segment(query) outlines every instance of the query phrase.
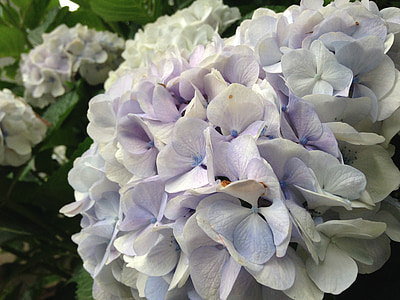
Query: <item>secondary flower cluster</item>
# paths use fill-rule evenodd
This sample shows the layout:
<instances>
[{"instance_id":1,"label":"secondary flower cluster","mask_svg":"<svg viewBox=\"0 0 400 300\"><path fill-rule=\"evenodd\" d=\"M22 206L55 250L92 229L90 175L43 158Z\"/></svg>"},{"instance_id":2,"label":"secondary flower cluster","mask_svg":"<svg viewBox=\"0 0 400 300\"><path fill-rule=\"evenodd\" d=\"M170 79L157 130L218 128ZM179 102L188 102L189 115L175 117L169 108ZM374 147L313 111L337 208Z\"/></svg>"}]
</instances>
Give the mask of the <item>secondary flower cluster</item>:
<instances>
[{"instance_id":1,"label":"secondary flower cluster","mask_svg":"<svg viewBox=\"0 0 400 300\"><path fill-rule=\"evenodd\" d=\"M105 88L108 89L114 82L118 78L135 68L147 66L159 56L163 56L163 52L173 45L181 50L185 50L190 53L196 45L210 43L216 31L221 33L237 20L241 17L238 9L229 7L223 4L221 0L200 0L195 2L190 7L177 11L173 16L162 16L156 22L145 25L143 30L141 29L137 32L133 40L127 40L125 49L122 56L125 60L118 68L115 72L110 72L110 76L105 83Z\"/></svg>"},{"instance_id":2,"label":"secondary flower cluster","mask_svg":"<svg viewBox=\"0 0 400 300\"><path fill-rule=\"evenodd\" d=\"M9 89L3 89L0 93L0 165L19 166L27 162L31 156L32 147L41 142L45 135L47 127L44 121L34 113L31 107L22 100L22 98L16 97Z\"/></svg>"},{"instance_id":3,"label":"secondary flower cluster","mask_svg":"<svg viewBox=\"0 0 400 300\"><path fill-rule=\"evenodd\" d=\"M390 239L400 241L399 202L388 195L400 185L400 173L392 161L390 140L399 130L398 113L400 102L395 96L399 87L396 54L399 9L378 10L375 3L336 1L323 8L323 1L309 0L278 14L266 9L256 10L252 19L242 23L234 37L224 41L216 35L212 43L198 46L191 52L167 49L145 69L134 70L116 80L106 92L90 99L88 133L94 142L90 149L75 162L68 179L75 191L76 201L62 208L61 212L68 216L82 215L82 231L73 236L86 269L94 279L93 294L95 299L264 299L322 299L325 293L339 294L354 282L358 273L370 273L380 268L390 256Z\"/></svg>"},{"instance_id":4,"label":"secondary flower cluster","mask_svg":"<svg viewBox=\"0 0 400 300\"><path fill-rule=\"evenodd\" d=\"M124 46L124 40L118 37L116 34L104 31L98 31L79 24L72 28L68 28L66 25L62 24L50 33L43 35L43 43L35 47L28 54L22 54L20 69L22 75L22 79L26 92L25 97L28 103L42 108L55 101L56 98L64 94L68 89L67 82L73 82L77 72L91 85L103 83L107 77L109 71L114 69L119 65L122 60L120 56Z\"/></svg>"}]
</instances>

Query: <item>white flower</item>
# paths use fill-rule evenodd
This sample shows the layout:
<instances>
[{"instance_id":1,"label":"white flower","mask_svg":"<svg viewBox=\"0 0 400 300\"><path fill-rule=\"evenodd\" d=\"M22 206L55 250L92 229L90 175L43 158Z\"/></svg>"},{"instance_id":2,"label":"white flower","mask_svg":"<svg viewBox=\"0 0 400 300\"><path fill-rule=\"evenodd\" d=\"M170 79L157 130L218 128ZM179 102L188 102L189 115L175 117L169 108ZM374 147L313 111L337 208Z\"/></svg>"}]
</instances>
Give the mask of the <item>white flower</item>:
<instances>
[{"instance_id":1,"label":"white flower","mask_svg":"<svg viewBox=\"0 0 400 300\"><path fill-rule=\"evenodd\" d=\"M9 89L0 90L0 165L4 165L19 166L27 162L31 156L32 147L41 142L46 134L47 127L44 121L39 116L35 114L30 106L23 102L22 98L16 97Z\"/></svg>"},{"instance_id":2,"label":"white flower","mask_svg":"<svg viewBox=\"0 0 400 300\"><path fill-rule=\"evenodd\" d=\"M322 239L317 248L318 250L319 262L315 262L310 256L306 262L306 266L309 276L322 291L334 294L339 294L350 286L356 280L358 269L357 262L368 265L372 265L379 260L380 251L386 248L383 244L388 244L389 239L377 239L386 230L386 224L379 222L373 222L360 219L346 220L328 221L316 227L320 234ZM388 260L387 252L385 256Z\"/></svg>"},{"instance_id":3,"label":"white flower","mask_svg":"<svg viewBox=\"0 0 400 300\"><path fill-rule=\"evenodd\" d=\"M302 97L311 94L317 94L338 95L342 94L346 95L346 91L350 86L353 75L351 70L340 64L338 62L334 54L329 51L320 41L314 41L311 45L310 50L303 49L291 51L282 56L282 70L289 87L295 95Z\"/></svg>"},{"instance_id":4,"label":"white flower","mask_svg":"<svg viewBox=\"0 0 400 300\"><path fill-rule=\"evenodd\" d=\"M190 53L198 44L205 44L211 41L216 31L222 32L240 17L240 11L236 8L231 8L223 4L221 0L200 0L195 2L189 7L179 11L171 16L161 16L156 22L146 24L143 30L139 30L136 34L134 39L126 41L126 47L121 56L126 60L115 72L111 72L110 77L105 84L106 91L115 80L115 74L126 73L120 70L133 69L142 66L146 66L153 62L156 56L173 46L177 46L182 51L187 51Z\"/></svg>"}]
</instances>

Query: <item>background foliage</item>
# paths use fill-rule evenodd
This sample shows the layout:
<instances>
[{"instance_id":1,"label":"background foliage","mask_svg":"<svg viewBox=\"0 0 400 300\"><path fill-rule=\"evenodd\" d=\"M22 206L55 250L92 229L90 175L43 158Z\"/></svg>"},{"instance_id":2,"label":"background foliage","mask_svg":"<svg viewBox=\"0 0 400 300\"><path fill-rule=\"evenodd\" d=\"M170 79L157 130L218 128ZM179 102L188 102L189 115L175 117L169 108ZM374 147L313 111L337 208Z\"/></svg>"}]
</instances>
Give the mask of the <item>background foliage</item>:
<instances>
[{"instance_id":1,"label":"background foliage","mask_svg":"<svg viewBox=\"0 0 400 300\"><path fill-rule=\"evenodd\" d=\"M95 95L103 91L102 86L90 86L78 78L72 87L70 92L62 96L60 100L43 110L36 110L50 125L45 140L34 148L31 162L18 168L0 167L0 300L31 299L73 299L84 300L91 299L91 278L82 267L82 263L76 251L76 246L71 240L71 235L80 230L79 218L67 218L57 212L62 206L73 201L74 197L72 188L68 185L67 175L75 158L80 156L92 143L86 134L88 101ZM0 71L2 75L0 82L0 89L8 88L18 95L23 96L24 90L20 83L18 72L20 53L27 52L42 41L42 34L51 31L63 22L71 27L78 23L86 24L91 28L115 32L125 39L133 38L136 31L146 23L155 21L159 16L172 13L191 4L192 0L175 0L171 6L168 1L158 0L74 0L80 7L77 11L73 12L59 6L58 0L0 0ZM394 295L400 295L400 280L397 273L400 268L400 245L392 243L392 258L381 270L371 275L361 275L353 286L340 296L327 295L327 298L344 299L393 299ZM265 6L281 11L297 1L287 0L224 0L225 5L238 6L244 18L251 17L251 12L258 7ZM54 146L67 145L67 163L60 165L52 157ZM376 2L380 8L391 6L400 6L400 1L381 0ZM397 151L393 159L400 167L400 155ZM233 34L238 22L227 31L226 35ZM394 143L399 147L400 139L396 137ZM399 198L399 194L394 191L394 196Z\"/></svg>"}]
</instances>

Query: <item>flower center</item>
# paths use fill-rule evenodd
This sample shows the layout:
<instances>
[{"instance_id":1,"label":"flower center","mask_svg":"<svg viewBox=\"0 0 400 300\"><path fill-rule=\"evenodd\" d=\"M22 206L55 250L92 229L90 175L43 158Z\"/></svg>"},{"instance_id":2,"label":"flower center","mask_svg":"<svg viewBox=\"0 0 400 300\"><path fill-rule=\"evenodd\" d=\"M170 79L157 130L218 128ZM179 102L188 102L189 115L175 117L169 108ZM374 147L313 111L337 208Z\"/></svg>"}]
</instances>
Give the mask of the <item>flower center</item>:
<instances>
[{"instance_id":1,"label":"flower center","mask_svg":"<svg viewBox=\"0 0 400 300\"><path fill-rule=\"evenodd\" d=\"M321 79L321 75L319 74L315 74L314 79L316 81L320 80Z\"/></svg>"},{"instance_id":2,"label":"flower center","mask_svg":"<svg viewBox=\"0 0 400 300\"><path fill-rule=\"evenodd\" d=\"M195 155L192 155L192 157L193 161L192 166L195 167L201 164L203 160L203 155L199 154Z\"/></svg>"},{"instance_id":3,"label":"flower center","mask_svg":"<svg viewBox=\"0 0 400 300\"><path fill-rule=\"evenodd\" d=\"M254 206L251 208L252 213L257 214L258 214L259 210L259 208Z\"/></svg>"},{"instance_id":4,"label":"flower center","mask_svg":"<svg viewBox=\"0 0 400 300\"><path fill-rule=\"evenodd\" d=\"M359 77L357 76L356 75L353 79L353 84L358 84L360 81Z\"/></svg>"},{"instance_id":5,"label":"flower center","mask_svg":"<svg viewBox=\"0 0 400 300\"><path fill-rule=\"evenodd\" d=\"M308 143L308 139L306 137L302 137L300 140L300 144L304 146L305 145Z\"/></svg>"},{"instance_id":6,"label":"flower center","mask_svg":"<svg viewBox=\"0 0 400 300\"><path fill-rule=\"evenodd\" d=\"M233 129L231 131L231 136L235 138L239 135L238 134L237 130Z\"/></svg>"},{"instance_id":7,"label":"flower center","mask_svg":"<svg viewBox=\"0 0 400 300\"><path fill-rule=\"evenodd\" d=\"M280 183L280 187L283 189L285 189L287 186L287 184L285 180L280 180L279 183Z\"/></svg>"}]
</instances>

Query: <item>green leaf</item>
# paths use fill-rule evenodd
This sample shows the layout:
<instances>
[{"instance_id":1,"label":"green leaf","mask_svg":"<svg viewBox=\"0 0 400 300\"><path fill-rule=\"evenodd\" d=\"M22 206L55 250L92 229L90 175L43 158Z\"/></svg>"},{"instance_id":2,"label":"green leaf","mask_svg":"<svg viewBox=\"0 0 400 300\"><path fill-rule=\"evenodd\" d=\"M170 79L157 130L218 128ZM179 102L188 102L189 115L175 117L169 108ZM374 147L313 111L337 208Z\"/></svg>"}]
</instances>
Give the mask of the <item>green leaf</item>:
<instances>
[{"instance_id":1,"label":"green leaf","mask_svg":"<svg viewBox=\"0 0 400 300\"><path fill-rule=\"evenodd\" d=\"M72 2L76 3L77 4L82 8L84 8L89 9L90 7L90 0L73 0Z\"/></svg>"},{"instance_id":2,"label":"green leaf","mask_svg":"<svg viewBox=\"0 0 400 300\"><path fill-rule=\"evenodd\" d=\"M50 0L50 3L47 8L46 12L47 12L55 8L59 8L60 6L59 0Z\"/></svg>"},{"instance_id":3,"label":"green leaf","mask_svg":"<svg viewBox=\"0 0 400 300\"><path fill-rule=\"evenodd\" d=\"M8 286L6 290L2 291L2 295L0 296L0 300L7 300L18 299L21 293L21 292L23 285L21 282L20 284L19 284L15 286Z\"/></svg>"},{"instance_id":4,"label":"green leaf","mask_svg":"<svg viewBox=\"0 0 400 300\"><path fill-rule=\"evenodd\" d=\"M18 72L19 68L19 59L12 64L8 65L4 67L6 77L10 78L10 79L14 80Z\"/></svg>"},{"instance_id":5,"label":"green leaf","mask_svg":"<svg viewBox=\"0 0 400 300\"><path fill-rule=\"evenodd\" d=\"M8 82L4 81L0 81L0 88L1 90L5 88L10 89L12 89L15 85L15 83Z\"/></svg>"},{"instance_id":6,"label":"green leaf","mask_svg":"<svg viewBox=\"0 0 400 300\"><path fill-rule=\"evenodd\" d=\"M69 126L62 126L62 128L60 128L52 133L51 137L49 137L46 141L46 143L41 146L40 151L43 151L60 145L71 146L76 146L78 142L77 139L77 134L74 129Z\"/></svg>"},{"instance_id":7,"label":"green leaf","mask_svg":"<svg viewBox=\"0 0 400 300\"><path fill-rule=\"evenodd\" d=\"M52 131L59 128L64 120L73 109L76 104L78 103L80 98L77 90L81 84L79 82L77 88L65 94L57 99L55 103L51 104L41 117L53 125Z\"/></svg>"},{"instance_id":8,"label":"green leaf","mask_svg":"<svg viewBox=\"0 0 400 300\"><path fill-rule=\"evenodd\" d=\"M162 4L161 0L98 0L89 2L94 13L98 15L108 22L119 21L130 21L134 22L138 24L145 24L149 22L155 21L160 15L162 10Z\"/></svg>"},{"instance_id":9,"label":"green leaf","mask_svg":"<svg viewBox=\"0 0 400 300\"><path fill-rule=\"evenodd\" d=\"M178 9L182 9L189 6L190 5L195 1L193 0L179 0L177 1L178 7Z\"/></svg>"},{"instance_id":10,"label":"green leaf","mask_svg":"<svg viewBox=\"0 0 400 300\"><path fill-rule=\"evenodd\" d=\"M17 232L25 232L25 238L22 240L27 240L27 236L42 238L49 238L53 239L54 237L46 230L48 226L44 226L43 218L37 210L35 212L32 206L28 207L28 204L21 205L17 203L9 202L0 210L0 228L6 229Z\"/></svg>"},{"instance_id":11,"label":"green leaf","mask_svg":"<svg viewBox=\"0 0 400 300\"><path fill-rule=\"evenodd\" d=\"M12 0L11 2L15 5L21 10L25 10L29 5L31 1L32 0Z\"/></svg>"},{"instance_id":12,"label":"green leaf","mask_svg":"<svg viewBox=\"0 0 400 300\"><path fill-rule=\"evenodd\" d=\"M47 29L54 21L56 17L59 12L59 9L53 9L47 13L46 17L41 25L36 28L35 29L28 32L28 38L30 42L34 45L38 45L42 43L43 42L42 35Z\"/></svg>"},{"instance_id":13,"label":"green leaf","mask_svg":"<svg viewBox=\"0 0 400 300\"><path fill-rule=\"evenodd\" d=\"M280 12L284 12L285 11L287 7L286 6L278 5L270 5L266 6L266 7L278 13Z\"/></svg>"},{"instance_id":14,"label":"green leaf","mask_svg":"<svg viewBox=\"0 0 400 300\"><path fill-rule=\"evenodd\" d=\"M89 273L82 267L75 273L75 274L71 279L72 282L77 282L76 299L79 300L93 300L92 293L93 280Z\"/></svg>"},{"instance_id":15,"label":"green leaf","mask_svg":"<svg viewBox=\"0 0 400 300\"><path fill-rule=\"evenodd\" d=\"M82 81L78 81L75 88L71 91L57 99L55 103L51 104L43 114L42 117L52 125L48 130L46 138L41 144L39 151L40 152L58 145L72 146L74 150L77 145L87 137L86 133L87 119L86 115L89 96L86 94L88 86Z\"/></svg>"},{"instance_id":16,"label":"green leaf","mask_svg":"<svg viewBox=\"0 0 400 300\"><path fill-rule=\"evenodd\" d=\"M55 17L52 23L47 27L45 32L47 33L50 32L60 25L63 24L66 17L67 16L71 13L68 8L69 7L64 7L60 8L55 8L58 12Z\"/></svg>"},{"instance_id":17,"label":"green leaf","mask_svg":"<svg viewBox=\"0 0 400 300\"><path fill-rule=\"evenodd\" d=\"M97 30L102 31L106 30L106 28L101 18L97 15L93 13L90 9L80 8L77 11L73 12L66 16L64 20L65 24L69 27L72 27L79 23L83 25L87 25L89 28L93 28Z\"/></svg>"},{"instance_id":18,"label":"green leaf","mask_svg":"<svg viewBox=\"0 0 400 300\"><path fill-rule=\"evenodd\" d=\"M28 236L32 234L23 230L18 230L10 228L4 227L0 227L0 246L5 243L15 239L22 236Z\"/></svg>"},{"instance_id":19,"label":"green leaf","mask_svg":"<svg viewBox=\"0 0 400 300\"><path fill-rule=\"evenodd\" d=\"M9 57L19 58L20 54L24 51L25 47L25 39L24 35L21 31L17 29L4 26L0 26L0 57L4 57L11 56Z\"/></svg>"},{"instance_id":20,"label":"green leaf","mask_svg":"<svg viewBox=\"0 0 400 300\"><path fill-rule=\"evenodd\" d=\"M31 43L35 46L41 44L43 41L42 36L44 32L49 32L55 28L62 23L64 18L70 13L67 7L59 8L61 7L56 7L46 12L46 16L41 25L34 29L28 32L28 38ZM48 8L52 6L51 3Z\"/></svg>"},{"instance_id":21,"label":"green leaf","mask_svg":"<svg viewBox=\"0 0 400 300\"><path fill-rule=\"evenodd\" d=\"M16 27L16 28L20 28L20 21L21 23L20 17L16 9L13 7L0 1L0 13L2 17L3 15L3 20L10 25Z\"/></svg>"},{"instance_id":22,"label":"green leaf","mask_svg":"<svg viewBox=\"0 0 400 300\"><path fill-rule=\"evenodd\" d=\"M38 26L39 25L42 18L45 13L47 8L50 3L50 0L31 0L25 12L24 17L23 24L28 28L32 29Z\"/></svg>"}]
</instances>

